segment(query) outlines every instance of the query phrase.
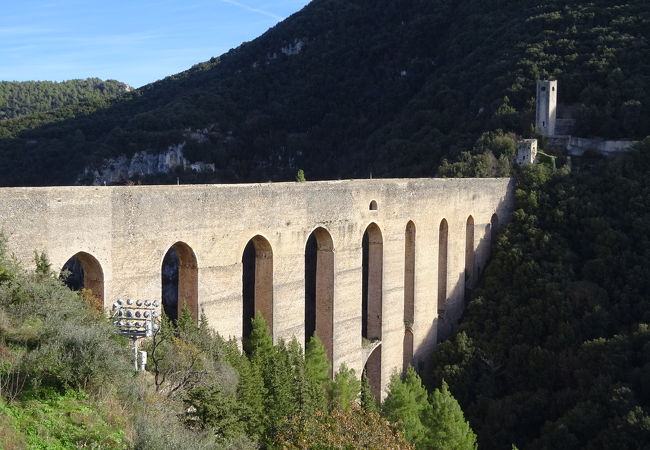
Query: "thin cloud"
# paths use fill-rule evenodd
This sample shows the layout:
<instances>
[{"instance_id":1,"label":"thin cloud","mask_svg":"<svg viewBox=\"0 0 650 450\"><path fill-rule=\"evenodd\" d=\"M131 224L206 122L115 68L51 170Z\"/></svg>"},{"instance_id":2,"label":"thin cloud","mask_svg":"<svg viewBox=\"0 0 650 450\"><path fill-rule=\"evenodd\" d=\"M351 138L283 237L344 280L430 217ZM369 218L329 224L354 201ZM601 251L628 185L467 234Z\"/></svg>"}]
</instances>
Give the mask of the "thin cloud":
<instances>
[{"instance_id":1,"label":"thin cloud","mask_svg":"<svg viewBox=\"0 0 650 450\"><path fill-rule=\"evenodd\" d=\"M263 15L267 16L279 21L284 20L284 17L279 16L271 12L256 8L251 7L234 0L221 0L222 2L230 4L238 7L245 10Z\"/></svg>"}]
</instances>

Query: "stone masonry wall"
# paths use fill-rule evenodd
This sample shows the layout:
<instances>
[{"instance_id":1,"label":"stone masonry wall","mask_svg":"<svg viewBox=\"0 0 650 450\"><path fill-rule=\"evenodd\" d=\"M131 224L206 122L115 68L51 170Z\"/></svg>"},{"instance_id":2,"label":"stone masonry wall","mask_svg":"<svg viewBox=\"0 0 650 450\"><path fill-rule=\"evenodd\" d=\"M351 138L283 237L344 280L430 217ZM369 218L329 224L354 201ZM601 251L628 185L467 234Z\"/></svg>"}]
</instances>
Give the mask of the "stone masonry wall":
<instances>
[{"instance_id":1,"label":"stone masonry wall","mask_svg":"<svg viewBox=\"0 0 650 450\"><path fill-rule=\"evenodd\" d=\"M106 308L119 298L161 299L161 264L168 249L179 241L190 246L198 263L198 309L207 315L210 325L224 336L242 337L242 253L249 240L259 234L270 243L273 261L273 339L297 337L303 343L305 310L304 293L305 244L312 230L320 226L330 232L334 247L333 360L335 370L343 362L360 373L368 356L361 339L362 236L370 223L378 224L383 239L381 381L383 393L392 371L402 369L404 333L405 228L410 220L415 224L415 271L413 340L415 361L423 361L436 345L438 333L438 229L443 218L448 221L447 296L444 315L456 321L464 308L466 237L466 223L471 214L474 222L475 273L484 267L490 248L490 223L495 212L501 225L509 220L512 202L512 182L508 179L430 179L384 180L375 179L300 183L108 187L0 188L0 228L8 239L9 250L28 266L32 265L34 250L46 252L55 269L60 269L71 256L83 250L99 260L104 277L104 298ZM377 211L369 210L370 201L377 201Z\"/></svg>"}]
</instances>

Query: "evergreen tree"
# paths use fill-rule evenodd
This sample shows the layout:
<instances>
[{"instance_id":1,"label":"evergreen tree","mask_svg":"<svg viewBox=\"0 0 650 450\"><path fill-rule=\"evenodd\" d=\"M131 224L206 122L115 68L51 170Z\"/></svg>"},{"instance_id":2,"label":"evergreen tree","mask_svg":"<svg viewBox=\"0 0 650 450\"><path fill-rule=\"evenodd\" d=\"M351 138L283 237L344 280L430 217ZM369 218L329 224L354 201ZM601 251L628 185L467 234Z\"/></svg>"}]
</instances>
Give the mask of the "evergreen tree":
<instances>
[{"instance_id":1,"label":"evergreen tree","mask_svg":"<svg viewBox=\"0 0 650 450\"><path fill-rule=\"evenodd\" d=\"M241 422L244 424L247 436L257 439L264 435L267 418L267 414L265 406L265 399L268 394L258 367L250 362L248 358L240 352L235 341L230 341L224 347L224 359L238 372L239 376L236 393L237 399L240 405L239 413Z\"/></svg>"},{"instance_id":2,"label":"evergreen tree","mask_svg":"<svg viewBox=\"0 0 650 450\"><path fill-rule=\"evenodd\" d=\"M265 439L271 439L280 423L285 419L292 416L297 406L297 401L295 393L295 373L292 366L289 352L284 341L280 341L277 346L271 347L269 357L265 358L258 357L258 352L253 358L253 364L257 364L260 370L265 387L268 393L265 399L265 408L267 413L266 434Z\"/></svg>"},{"instance_id":3,"label":"evergreen tree","mask_svg":"<svg viewBox=\"0 0 650 450\"><path fill-rule=\"evenodd\" d=\"M241 421L239 412L241 405L237 400L235 394L225 392L216 385L214 386L201 386L188 392L183 401L186 408L185 417L184 421L188 427L203 430L209 430L218 436L223 439L228 439L245 434L245 423Z\"/></svg>"},{"instance_id":4,"label":"evergreen tree","mask_svg":"<svg viewBox=\"0 0 650 450\"><path fill-rule=\"evenodd\" d=\"M295 410L306 413L312 412L316 409L313 405L311 395L305 374L306 370L305 363L305 359L300 345L294 335L289 344L286 351L288 356L289 366L292 372L291 377Z\"/></svg>"},{"instance_id":5,"label":"evergreen tree","mask_svg":"<svg viewBox=\"0 0 650 450\"><path fill-rule=\"evenodd\" d=\"M329 377L330 365L325 348L318 337L315 334L307 343L305 354L305 382L310 401L311 407L315 410L325 410L327 405L326 388L329 381Z\"/></svg>"},{"instance_id":6,"label":"evergreen tree","mask_svg":"<svg viewBox=\"0 0 650 450\"><path fill-rule=\"evenodd\" d=\"M51 268L51 264L45 253L39 253L35 251L34 254L35 270L35 274L39 277L48 277L54 275Z\"/></svg>"},{"instance_id":7,"label":"evergreen tree","mask_svg":"<svg viewBox=\"0 0 650 450\"><path fill-rule=\"evenodd\" d=\"M273 341L267 325L261 313L258 311L253 319L251 319L252 329L250 334L243 342L243 346L246 353L252 357L268 357L273 351Z\"/></svg>"},{"instance_id":8,"label":"evergreen tree","mask_svg":"<svg viewBox=\"0 0 650 450\"><path fill-rule=\"evenodd\" d=\"M294 368L297 355L291 354L282 340L274 347L268 327L261 313L257 312L252 321L252 329L249 337L244 340L244 348L252 366L250 375L255 378L255 372L259 373L266 393L263 399L263 413L260 420L263 424L263 431L262 441L267 442L275 434L276 428L283 419L291 416L296 405L295 384L295 373ZM256 399L251 397L253 411L260 407Z\"/></svg>"},{"instance_id":9,"label":"evergreen tree","mask_svg":"<svg viewBox=\"0 0 650 450\"><path fill-rule=\"evenodd\" d=\"M361 386L360 382L356 377L354 369L348 369L346 365L342 364L340 367L328 389L330 408L340 407L346 410L354 402L355 402L359 394Z\"/></svg>"},{"instance_id":10,"label":"evergreen tree","mask_svg":"<svg viewBox=\"0 0 650 450\"><path fill-rule=\"evenodd\" d=\"M406 439L420 449L432 448L430 423L432 415L432 407L428 400L427 392L413 367L409 366L403 376L394 373L389 384L389 392L382 406L382 413L389 421L399 424L404 433Z\"/></svg>"},{"instance_id":11,"label":"evergreen tree","mask_svg":"<svg viewBox=\"0 0 650 450\"><path fill-rule=\"evenodd\" d=\"M429 448L445 450L459 450L476 449L477 447L475 434L466 420L460 406L449 390L447 383L443 380L441 389L437 389L432 393L430 398L432 409L430 426L431 430L430 443Z\"/></svg>"},{"instance_id":12,"label":"evergreen tree","mask_svg":"<svg viewBox=\"0 0 650 450\"><path fill-rule=\"evenodd\" d=\"M315 334L309 340L306 346L305 355L305 360L306 378L322 384L326 383L329 379L330 363L326 350L321 341Z\"/></svg>"},{"instance_id":13,"label":"evergreen tree","mask_svg":"<svg viewBox=\"0 0 650 450\"><path fill-rule=\"evenodd\" d=\"M360 399L359 397L361 407L368 413L379 413L379 407L378 402L373 393L371 388L367 377L365 371L362 375L360 395Z\"/></svg>"}]
</instances>

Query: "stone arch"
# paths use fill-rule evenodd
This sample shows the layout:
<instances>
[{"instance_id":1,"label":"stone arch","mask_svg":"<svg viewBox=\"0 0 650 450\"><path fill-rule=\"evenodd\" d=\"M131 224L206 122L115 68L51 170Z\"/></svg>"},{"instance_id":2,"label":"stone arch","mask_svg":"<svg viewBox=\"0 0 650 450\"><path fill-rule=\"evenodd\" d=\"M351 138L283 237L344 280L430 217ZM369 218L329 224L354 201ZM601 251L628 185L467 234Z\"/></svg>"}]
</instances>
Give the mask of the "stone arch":
<instances>
[{"instance_id":1,"label":"stone arch","mask_svg":"<svg viewBox=\"0 0 650 450\"><path fill-rule=\"evenodd\" d=\"M404 308L403 317L405 329L404 343L403 350L404 368L406 368L413 358L413 340L412 327L414 322L415 314L415 258L416 228L413 221L409 221L406 226L405 231L405 247L404 292Z\"/></svg>"},{"instance_id":2,"label":"stone arch","mask_svg":"<svg viewBox=\"0 0 650 450\"><path fill-rule=\"evenodd\" d=\"M466 234L465 257L465 288L468 289L472 288L475 281L475 230L474 218L471 214L466 221Z\"/></svg>"},{"instance_id":3,"label":"stone arch","mask_svg":"<svg viewBox=\"0 0 650 450\"><path fill-rule=\"evenodd\" d=\"M73 290L78 291L85 289L89 290L94 297L98 299L101 306L103 306L104 298L104 276L102 267L98 260L92 255L83 251L77 253L67 260L63 266L61 272L61 277L66 285Z\"/></svg>"},{"instance_id":4,"label":"stone arch","mask_svg":"<svg viewBox=\"0 0 650 450\"><path fill-rule=\"evenodd\" d=\"M242 335L245 338L249 336L252 328L251 320L258 311L262 314L272 335L273 335L273 252L269 241L261 235L257 235L248 241L242 256L242 296L243 300Z\"/></svg>"},{"instance_id":5,"label":"stone arch","mask_svg":"<svg viewBox=\"0 0 650 450\"><path fill-rule=\"evenodd\" d=\"M180 241L172 245L166 253L163 259L161 271L162 296L161 301L165 314L174 323L186 305L194 321L198 321L198 265L196 256L190 245Z\"/></svg>"},{"instance_id":6,"label":"stone arch","mask_svg":"<svg viewBox=\"0 0 650 450\"><path fill-rule=\"evenodd\" d=\"M324 228L318 227L310 234L305 247L305 345L314 334L320 339L326 350L330 364L330 372L333 359L334 285L334 244L330 233Z\"/></svg>"},{"instance_id":7,"label":"stone arch","mask_svg":"<svg viewBox=\"0 0 650 450\"><path fill-rule=\"evenodd\" d=\"M439 313L444 311L447 297L447 286L448 264L448 224L444 217L440 223L439 230L438 263L438 311Z\"/></svg>"},{"instance_id":8,"label":"stone arch","mask_svg":"<svg viewBox=\"0 0 650 450\"><path fill-rule=\"evenodd\" d=\"M380 344L369 356L363 370L366 376L372 392L375 399L380 400L381 398L381 371L382 349Z\"/></svg>"},{"instance_id":9,"label":"stone arch","mask_svg":"<svg viewBox=\"0 0 650 450\"><path fill-rule=\"evenodd\" d=\"M371 223L365 230L362 241L362 341L367 345L373 342L381 342L382 336L382 308L383 286L383 239L381 231L377 224ZM379 398L381 387L381 345L370 354L364 369L370 385L376 397Z\"/></svg>"},{"instance_id":10,"label":"stone arch","mask_svg":"<svg viewBox=\"0 0 650 450\"><path fill-rule=\"evenodd\" d=\"M494 213L491 218L490 223L490 237L491 245L493 245L496 241L497 236L499 228L499 219L498 214Z\"/></svg>"},{"instance_id":11,"label":"stone arch","mask_svg":"<svg viewBox=\"0 0 650 450\"><path fill-rule=\"evenodd\" d=\"M378 210L378 205L376 200L372 200L369 205L369 210L374 211Z\"/></svg>"}]
</instances>

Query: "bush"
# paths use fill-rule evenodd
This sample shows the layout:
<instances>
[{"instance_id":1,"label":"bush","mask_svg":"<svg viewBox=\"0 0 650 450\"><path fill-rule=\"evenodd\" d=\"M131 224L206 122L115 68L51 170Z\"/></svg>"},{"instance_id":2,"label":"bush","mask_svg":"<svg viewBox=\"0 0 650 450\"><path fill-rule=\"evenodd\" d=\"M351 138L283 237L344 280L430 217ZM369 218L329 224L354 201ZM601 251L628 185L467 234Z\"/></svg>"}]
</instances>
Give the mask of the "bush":
<instances>
[{"instance_id":1,"label":"bush","mask_svg":"<svg viewBox=\"0 0 650 450\"><path fill-rule=\"evenodd\" d=\"M325 448L348 449L360 448L379 449L385 448L392 449L413 449L411 445L406 442L401 432L391 425L376 413L368 413L355 404L345 409L337 407L329 413L318 411L310 415L297 414L285 423L276 437L276 443L280 448L291 449Z\"/></svg>"},{"instance_id":2,"label":"bush","mask_svg":"<svg viewBox=\"0 0 650 450\"><path fill-rule=\"evenodd\" d=\"M0 308L4 316L0 339L4 346L12 348L11 358L3 358L4 375L21 373L32 388L52 386L62 391L68 388L98 390L118 378L130 373L130 355L125 340L117 335L117 331L111 323L94 309L77 293L71 291L51 273L43 273L44 266L39 264L38 271L33 273L11 267L3 273L12 273L0 286ZM2 252L0 252L0 268L7 268L6 260L2 262Z\"/></svg>"},{"instance_id":3,"label":"bush","mask_svg":"<svg viewBox=\"0 0 650 450\"><path fill-rule=\"evenodd\" d=\"M134 438L132 444L133 448L139 450L166 450L193 449L199 450L215 449L215 439L210 433L191 431L184 427L178 420L175 414L168 408L150 407L134 413Z\"/></svg>"}]
</instances>

